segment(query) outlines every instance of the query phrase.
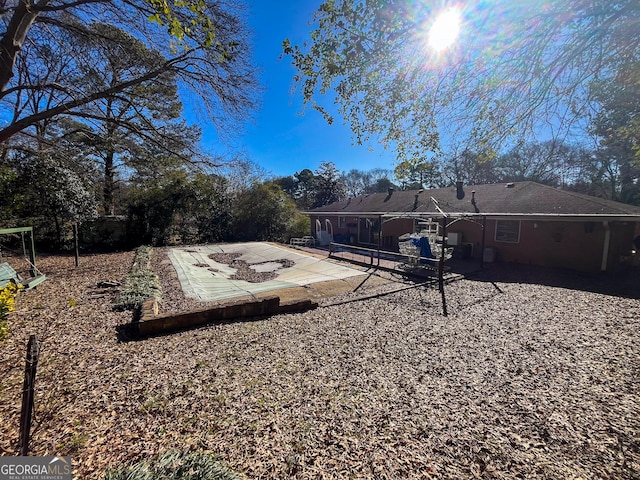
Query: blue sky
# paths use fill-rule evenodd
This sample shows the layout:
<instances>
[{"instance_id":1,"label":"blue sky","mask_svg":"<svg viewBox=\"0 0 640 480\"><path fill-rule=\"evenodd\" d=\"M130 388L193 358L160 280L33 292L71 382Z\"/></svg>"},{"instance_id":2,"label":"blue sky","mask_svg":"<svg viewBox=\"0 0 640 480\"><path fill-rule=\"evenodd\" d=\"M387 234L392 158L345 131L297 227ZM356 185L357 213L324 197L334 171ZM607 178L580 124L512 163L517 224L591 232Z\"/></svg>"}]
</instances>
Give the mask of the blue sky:
<instances>
[{"instance_id":1,"label":"blue sky","mask_svg":"<svg viewBox=\"0 0 640 480\"><path fill-rule=\"evenodd\" d=\"M260 79L264 90L260 109L256 113L252 124L247 125L245 134L234 140L232 145L223 146L213 141L214 135L205 128L203 134L203 145L220 153L224 152L244 153L247 158L259 165L274 176L288 176L306 168L316 170L322 161L332 161L341 172L356 169L365 171L377 168L394 169L394 151L385 150L377 142L367 146L352 146L351 130L337 116L333 125L328 125L322 116L310 108L302 115L302 95L291 93L292 79L295 72L288 57L280 59L283 39L288 38L295 44L300 44L307 39L310 29L309 22L322 0L284 1L256 0L248 3L250 27L253 31L254 60L262 72Z\"/></svg>"}]
</instances>

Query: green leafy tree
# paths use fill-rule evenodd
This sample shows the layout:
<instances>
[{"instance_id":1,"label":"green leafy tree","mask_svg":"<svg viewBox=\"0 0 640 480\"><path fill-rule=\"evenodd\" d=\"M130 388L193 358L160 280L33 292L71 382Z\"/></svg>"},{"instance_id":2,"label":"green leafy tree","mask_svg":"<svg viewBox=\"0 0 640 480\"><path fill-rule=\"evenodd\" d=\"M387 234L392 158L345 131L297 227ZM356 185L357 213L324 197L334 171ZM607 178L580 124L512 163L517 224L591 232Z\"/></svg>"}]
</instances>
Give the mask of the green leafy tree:
<instances>
[{"instance_id":1,"label":"green leafy tree","mask_svg":"<svg viewBox=\"0 0 640 480\"><path fill-rule=\"evenodd\" d=\"M182 242L190 244L197 243L207 243L223 241L229 239L232 219L232 199L230 194L228 181L223 177L213 174L195 173L189 185L184 200L185 208L182 217L183 224L178 226L182 234Z\"/></svg>"},{"instance_id":2,"label":"green leafy tree","mask_svg":"<svg viewBox=\"0 0 640 480\"><path fill-rule=\"evenodd\" d=\"M294 203L276 183L270 182L256 184L250 189L240 193L235 200L233 220L234 225L235 239L243 241L274 241L287 242L291 236L299 232L301 228L306 228L305 235L311 230L302 221Z\"/></svg>"},{"instance_id":3,"label":"green leafy tree","mask_svg":"<svg viewBox=\"0 0 640 480\"><path fill-rule=\"evenodd\" d=\"M273 181L284 190L284 192L295 201L297 207L302 210L309 210L327 202L336 201L328 199L335 198L339 198L347 193L345 181L347 181L345 175L339 172L333 164L329 162L325 162L314 172L309 169L304 169L291 176L279 178Z\"/></svg>"},{"instance_id":4,"label":"green leafy tree","mask_svg":"<svg viewBox=\"0 0 640 480\"><path fill-rule=\"evenodd\" d=\"M281 188L295 203L298 208L302 210L308 210L315 201L316 193L316 176L310 169L303 169L292 176L280 177L272 181Z\"/></svg>"},{"instance_id":5,"label":"green leafy tree","mask_svg":"<svg viewBox=\"0 0 640 480\"><path fill-rule=\"evenodd\" d=\"M309 169L304 169L294 174L296 184L295 199L296 203L300 209L307 210L315 203L316 193L316 183L315 174Z\"/></svg>"},{"instance_id":6,"label":"green leafy tree","mask_svg":"<svg viewBox=\"0 0 640 480\"><path fill-rule=\"evenodd\" d=\"M640 4L635 0L623 0L605 3L588 0L564 0L553 2L517 2L497 0L487 7L477 2L460 11L463 23L459 41L443 54L429 48L426 39L436 16L441 11L440 2L414 2L379 0L332 0L323 2L315 13L310 39L300 46L284 40L283 52L290 57L297 71L294 79L306 103L319 111L332 123L335 114L342 116L351 127L356 143L377 139L397 151L398 163L423 158L429 152L438 152L443 149L442 138L466 138L476 151L498 152L507 138L530 139L533 133L554 124L558 138L574 127L584 129L591 102L589 83L605 70L614 70L626 58L639 58L640 30L637 26Z\"/></svg>"},{"instance_id":7,"label":"green leafy tree","mask_svg":"<svg viewBox=\"0 0 640 480\"><path fill-rule=\"evenodd\" d=\"M609 196L614 199L640 205L640 61L635 57L613 72L591 85L594 96L600 107L591 124L591 131L599 141L599 148L597 154L599 162L608 171Z\"/></svg>"},{"instance_id":8,"label":"green leafy tree","mask_svg":"<svg viewBox=\"0 0 640 480\"><path fill-rule=\"evenodd\" d=\"M157 180L138 183L132 188L129 196L128 235L136 244L162 245L221 241L228 238L231 221L231 200L228 193L228 185L226 180L220 176L198 173L191 175L182 170L163 173Z\"/></svg>"},{"instance_id":9,"label":"green leafy tree","mask_svg":"<svg viewBox=\"0 0 640 480\"><path fill-rule=\"evenodd\" d=\"M281 188L291 199L295 200L296 197L297 185L296 179L291 175L283 177L278 177L272 181Z\"/></svg>"},{"instance_id":10,"label":"green leafy tree","mask_svg":"<svg viewBox=\"0 0 640 480\"><path fill-rule=\"evenodd\" d=\"M18 182L18 175L15 169L8 166L0 164L0 224L12 227L19 216L22 205L23 194L21 195L22 190Z\"/></svg>"},{"instance_id":11,"label":"green leafy tree","mask_svg":"<svg viewBox=\"0 0 640 480\"><path fill-rule=\"evenodd\" d=\"M322 162L316 171L313 178L313 182L315 189L315 198L311 206L314 208L332 203L338 201L346 196L346 191L341 174L332 162Z\"/></svg>"},{"instance_id":12,"label":"green leafy tree","mask_svg":"<svg viewBox=\"0 0 640 480\"><path fill-rule=\"evenodd\" d=\"M67 223L87 221L97 216L96 190L96 178L92 163L86 156L87 152L62 134L64 127L53 121L43 121L36 126L37 136L35 141L14 143L11 147L6 146L2 169L4 173L2 184L7 193L0 201L3 213L7 214L8 220L11 224L30 224L38 228L40 239L47 241L51 246L68 247L71 229Z\"/></svg>"},{"instance_id":13,"label":"green leafy tree","mask_svg":"<svg viewBox=\"0 0 640 480\"><path fill-rule=\"evenodd\" d=\"M442 181L439 165L435 160L429 161L414 158L401 161L396 167L394 171L394 175L401 183L402 188L406 190L426 188L434 188L440 185Z\"/></svg>"},{"instance_id":14,"label":"green leafy tree","mask_svg":"<svg viewBox=\"0 0 640 480\"><path fill-rule=\"evenodd\" d=\"M82 222L97 217L97 205L92 187L81 176L54 157L44 154L34 154L24 153L20 161L21 165L19 180L23 190L20 213L20 217L39 217L38 222L45 227L41 237L46 236L47 224L52 221L55 234L55 241L59 247L65 246L66 231L65 222Z\"/></svg>"}]
</instances>

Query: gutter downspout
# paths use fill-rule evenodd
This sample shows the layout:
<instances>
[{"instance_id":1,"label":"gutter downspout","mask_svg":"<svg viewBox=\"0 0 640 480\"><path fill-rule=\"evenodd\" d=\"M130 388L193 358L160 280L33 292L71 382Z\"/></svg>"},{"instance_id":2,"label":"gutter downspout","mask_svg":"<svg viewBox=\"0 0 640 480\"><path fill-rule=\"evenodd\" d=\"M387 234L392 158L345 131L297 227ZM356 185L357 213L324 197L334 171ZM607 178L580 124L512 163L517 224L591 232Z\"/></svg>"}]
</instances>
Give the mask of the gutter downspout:
<instances>
[{"instance_id":1,"label":"gutter downspout","mask_svg":"<svg viewBox=\"0 0 640 480\"><path fill-rule=\"evenodd\" d=\"M446 318L448 315L445 295L444 286L444 272L445 252L447 245L447 219L446 215L443 215L442 222L442 235L441 252L438 269L439 289L441 294L443 309L443 314Z\"/></svg>"},{"instance_id":2,"label":"gutter downspout","mask_svg":"<svg viewBox=\"0 0 640 480\"><path fill-rule=\"evenodd\" d=\"M601 267L601 271L606 271L608 262L608 256L610 244L611 231L610 226L608 221L604 221L603 224L605 231L603 250Z\"/></svg>"}]
</instances>

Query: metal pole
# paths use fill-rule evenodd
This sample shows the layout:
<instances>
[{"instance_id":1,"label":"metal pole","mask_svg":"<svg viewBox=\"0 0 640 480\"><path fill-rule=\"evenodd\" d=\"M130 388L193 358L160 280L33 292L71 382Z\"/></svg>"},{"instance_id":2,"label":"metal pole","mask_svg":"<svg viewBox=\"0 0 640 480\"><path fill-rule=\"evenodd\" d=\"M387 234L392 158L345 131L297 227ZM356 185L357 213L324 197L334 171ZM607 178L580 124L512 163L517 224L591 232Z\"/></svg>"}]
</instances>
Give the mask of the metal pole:
<instances>
[{"instance_id":1,"label":"metal pole","mask_svg":"<svg viewBox=\"0 0 640 480\"><path fill-rule=\"evenodd\" d=\"M444 316L448 316L446 302L444 286L444 272L445 252L447 244L446 239L447 218L443 215L442 224L442 230L441 253L439 263L439 269L438 273L439 287L442 299L443 313Z\"/></svg>"},{"instance_id":2,"label":"metal pole","mask_svg":"<svg viewBox=\"0 0 640 480\"><path fill-rule=\"evenodd\" d=\"M76 221L73 225L74 244L75 248L75 266L78 267L79 265L79 241L78 228L78 224Z\"/></svg>"},{"instance_id":3,"label":"metal pole","mask_svg":"<svg viewBox=\"0 0 640 480\"><path fill-rule=\"evenodd\" d=\"M484 255L485 243L486 221L486 216L483 216L482 229L482 235L480 251L480 268L483 269L484 265Z\"/></svg>"},{"instance_id":4,"label":"metal pole","mask_svg":"<svg viewBox=\"0 0 640 480\"><path fill-rule=\"evenodd\" d=\"M34 391L36 371L38 359L39 348L36 336L32 334L29 339L26 356L25 374L23 388L22 405L21 409L20 426L19 447L21 456L26 456L28 453L34 396Z\"/></svg>"},{"instance_id":5,"label":"metal pole","mask_svg":"<svg viewBox=\"0 0 640 480\"><path fill-rule=\"evenodd\" d=\"M32 267L31 270L31 276L36 278L37 274L36 259L35 250L34 233L32 228L31 230L27 230L30 232L30 262Z\"/></svg>"}]
</instances>

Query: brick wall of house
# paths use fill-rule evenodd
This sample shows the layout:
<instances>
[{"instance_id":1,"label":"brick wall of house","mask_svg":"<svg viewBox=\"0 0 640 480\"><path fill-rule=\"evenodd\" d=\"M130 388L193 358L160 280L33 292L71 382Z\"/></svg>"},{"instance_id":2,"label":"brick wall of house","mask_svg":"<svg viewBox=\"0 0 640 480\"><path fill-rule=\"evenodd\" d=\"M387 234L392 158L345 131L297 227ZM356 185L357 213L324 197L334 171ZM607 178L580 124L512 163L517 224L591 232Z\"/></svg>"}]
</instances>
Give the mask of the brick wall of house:
<instances>
[{"instance_id":1,"label":"brick wall of house","mask_svg":"<svg viewBox=\"0 0 640 480\"><path fill-rule=\"evenodd\" d=\"M496 236L498 220L487 218L484 247L497 249L496 261L564 268L587 272L601 272L605 234L604 222L523 220L519 222L519 227L516 241L505 241ZM634 222L609 222L610 236L607 271L616 271L632 250L634 234L639 227ZM461 243L472 245L473 258L479 259L482 255L482 218L472 220L467 219L451 222L447 229L448 233L457 233L461 235ZM398 251L398 236L414 231L414 219L403 218L384 221L381 246L383 250ZM319 218L324 228L326 218L331 220L335 237L342 236L350 243L357 243L358 235L358 217L345 217L341 219L336 216L312 216L312 228L315 228L315 219Z\"/></svg>"}]
</instances>

